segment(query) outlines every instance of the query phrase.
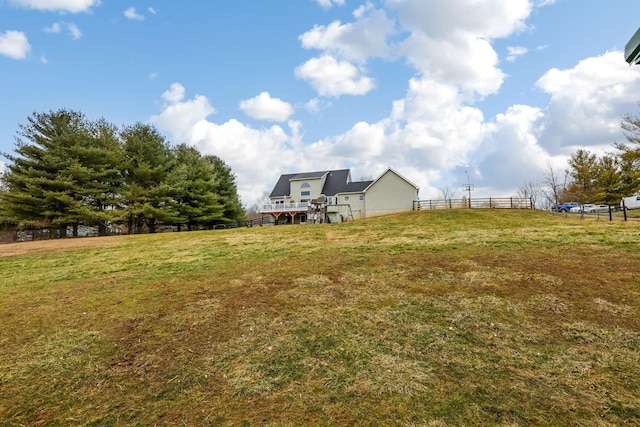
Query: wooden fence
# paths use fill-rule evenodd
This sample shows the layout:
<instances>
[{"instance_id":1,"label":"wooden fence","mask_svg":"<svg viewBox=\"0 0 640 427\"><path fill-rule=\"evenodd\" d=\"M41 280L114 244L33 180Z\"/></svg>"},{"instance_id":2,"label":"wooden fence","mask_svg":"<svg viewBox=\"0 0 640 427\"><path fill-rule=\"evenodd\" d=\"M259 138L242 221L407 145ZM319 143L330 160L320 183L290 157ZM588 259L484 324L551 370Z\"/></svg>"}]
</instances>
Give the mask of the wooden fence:
<instances>
[{"instance_id":1,"label":"wooden fence","mask_svg":"<svg viewBox=\"0 0 640 427\"><path fill-rule=\"evenodd\" d=\"M474 198L470 199L466 198L459 199L419 200L414 201L414 210L449 209L476 208L526 209L534 209L532 198L519 198L515 197L505 198L493 198Z\"/></svg>"}]
</instances>

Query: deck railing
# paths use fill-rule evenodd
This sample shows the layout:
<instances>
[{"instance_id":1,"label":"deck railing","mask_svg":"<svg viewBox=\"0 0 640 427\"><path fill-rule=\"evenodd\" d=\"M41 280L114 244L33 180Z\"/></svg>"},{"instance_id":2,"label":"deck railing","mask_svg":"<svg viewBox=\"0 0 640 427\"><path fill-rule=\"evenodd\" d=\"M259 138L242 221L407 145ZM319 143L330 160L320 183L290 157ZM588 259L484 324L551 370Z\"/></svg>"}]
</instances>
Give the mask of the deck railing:
<instances>
[{"instance_id":1,"label":"deck railing","mask_svg":"<svg viewBox=\"0 0 640 427\"><path fill-rule=\"evenodd\" d=\"M289 212L304 211L308 210L309 206L308 201L303 203L293 203L271 204L264 204L260 206L260 213L285 212Z\"/></svg>"}]
</instances>

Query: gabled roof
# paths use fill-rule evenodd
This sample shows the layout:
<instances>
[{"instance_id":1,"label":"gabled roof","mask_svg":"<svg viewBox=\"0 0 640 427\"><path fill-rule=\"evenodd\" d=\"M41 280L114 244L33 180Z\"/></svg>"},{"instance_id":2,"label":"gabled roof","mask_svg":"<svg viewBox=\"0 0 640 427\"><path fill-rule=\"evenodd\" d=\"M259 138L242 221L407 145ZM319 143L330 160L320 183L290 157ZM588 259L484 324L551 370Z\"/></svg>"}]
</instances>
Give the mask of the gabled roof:
<instances>
[{"instance_id":1,"label":"gabled roof","mask_svg":"<svg viewBox=\"0 0 640 427\"><path fill-rule=\"evenodd\" d=\"M389 166L387 169L372 181L370 182L372 183L376 182L386 174L389 172L393 173L406 182L412 186L418 191L419 191L419 187Z\"/></svg>"},{"instance_id":2,"label":"gabled roof","mask_svg":"<svg viewBox=\"0 0 640 427\"><path fill-rule=\"evenodd\" d=\"M339 170L332 170L302 173L285 174L281 175L269 197L281 197L290 196L290 182L309 179L320 179L326 176L325 182L321 193L327 196L333 196L339 193L346 193L361 192L370 185L374 181L367 181L351 182L350 173L350 169L341 169Z\"/></svg>"},{"instance_id":3,"label":"gabled roof","mask_svg":"<svg viewBox=\"0 0 640 427\"><path fill-rule=\"evenodd\" d=\"M358 184L356 183L350 182L350 169L344 169L338 170L329 171L325 184L321 193L327 196L333 196L339 193L356 191L358 190L347 190L350 186L354 188L354 184Z\"/></svg>"},{"instance_id":4,"label":"gabled roof","mask_svg":"<svg viewBox=\"0 0 640 427\"><path fill-rule=\"evenodd\" d=\"M269 197L281 197L290 196L290 182L309 179L320 179L326 176L325 182L321 194L328 196L333 196L344 193L358 193L366 191L370 186L385 174L390 171L394 173L414 187L418 190L418 187L391 168L389 168L374 180L361 181L351 182L350 170L346 169L322 171L303 173L294 173L281 175Z\"/></svg>"},{"instance_id":5,"label":"gabled roof","mask_svg":"<svg viewBox=\"0 0 640 427\"><path fill-rule=\"evenodd\" d=\"M290 181L295 180L313 179L317 179L321 178L330 171L319 171L317 172L299 173L285 174L281 175L269 197L280 197L289 196L290 190Z\"/></svg>"}]
</instances>

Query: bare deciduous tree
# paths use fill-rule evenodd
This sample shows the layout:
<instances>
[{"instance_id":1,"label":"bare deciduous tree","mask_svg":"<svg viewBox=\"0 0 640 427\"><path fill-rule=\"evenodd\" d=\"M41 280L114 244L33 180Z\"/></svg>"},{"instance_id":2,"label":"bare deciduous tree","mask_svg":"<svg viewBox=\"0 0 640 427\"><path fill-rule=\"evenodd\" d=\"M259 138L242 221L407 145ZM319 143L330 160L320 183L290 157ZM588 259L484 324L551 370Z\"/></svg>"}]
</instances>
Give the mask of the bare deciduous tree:
<instances>
[{"instance_id":1,"label":"bare deciduous tree","mask_svg":"<svg viewBox=\"0 0 640 427\"><path fill-rule=\"evenodd\" d=\"M517 196L523 198L530 198L532 204L535 208L539 208L538 204L540 201L540 196L544 194L544 190L542 185L538 182L533 180L525 181L520 187L518 191Z\"/></svg>"},{"instance_id":2,"label":"bare deciduous tree","mask_svg":"<svg viewBox=\"0 0 640 427\"><path fill-rule=\"evenodd\" d=\"M447 186L446 186L439 188L441 199L446 200L444 201L451 199L455 197L457 192L453 189Z\"/></svg>"},{"instance_id":3,"label":"bare deciduous tree","mask_svg":"<svg viewBox=\"0 0 640 427\"><path fill-rule=\"evenodd\" d=\"M547 168L543 174L542 184L544 188L543 193L545 195L547 207L557 206L561 202L567 187L569 176L568 172L565 170L563 175L560 175L558 171L556 171L550 161L551 160L547 160Z\"/></svg>"}]
</instances>

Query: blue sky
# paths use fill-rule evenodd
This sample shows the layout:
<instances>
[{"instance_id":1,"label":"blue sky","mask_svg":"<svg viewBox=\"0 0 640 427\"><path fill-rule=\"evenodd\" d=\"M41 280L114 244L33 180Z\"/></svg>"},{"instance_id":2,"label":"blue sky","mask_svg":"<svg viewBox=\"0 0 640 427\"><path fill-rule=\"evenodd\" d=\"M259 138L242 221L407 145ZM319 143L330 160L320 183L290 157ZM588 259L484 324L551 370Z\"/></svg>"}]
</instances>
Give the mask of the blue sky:
<instances>
[{"instance_id":1,"label":"blue sky","mask_svg":"<svg viewBox=\"0 0 640 427\"><path fill-rule=\"evenodd\" d=\"M251 0L184 2L152 0L132 2L97 0L0 0L0 152L12 152L18 127L32 113L66 108L81 111L91 119L102 117L118 125L142 122L154 124L172 143L189 143L204 153L219 155L236 173L240 194L246 206L261 200L282 173L351 167L353 179L376 176L391 166L420 187L420 198L437 198L444 186L461 194L468 175L475 185L475 196L512 196L525 181L539 180L548 164L564 170L567 157L581 147L599 154L609 150L613 142L624 140L618 124L623 113L640 114L640 67L629 67L623 59L623 47L639 26L632 0L597 1L593 0L303 0L277 1Z\"/></svg>"}]
</instances>

